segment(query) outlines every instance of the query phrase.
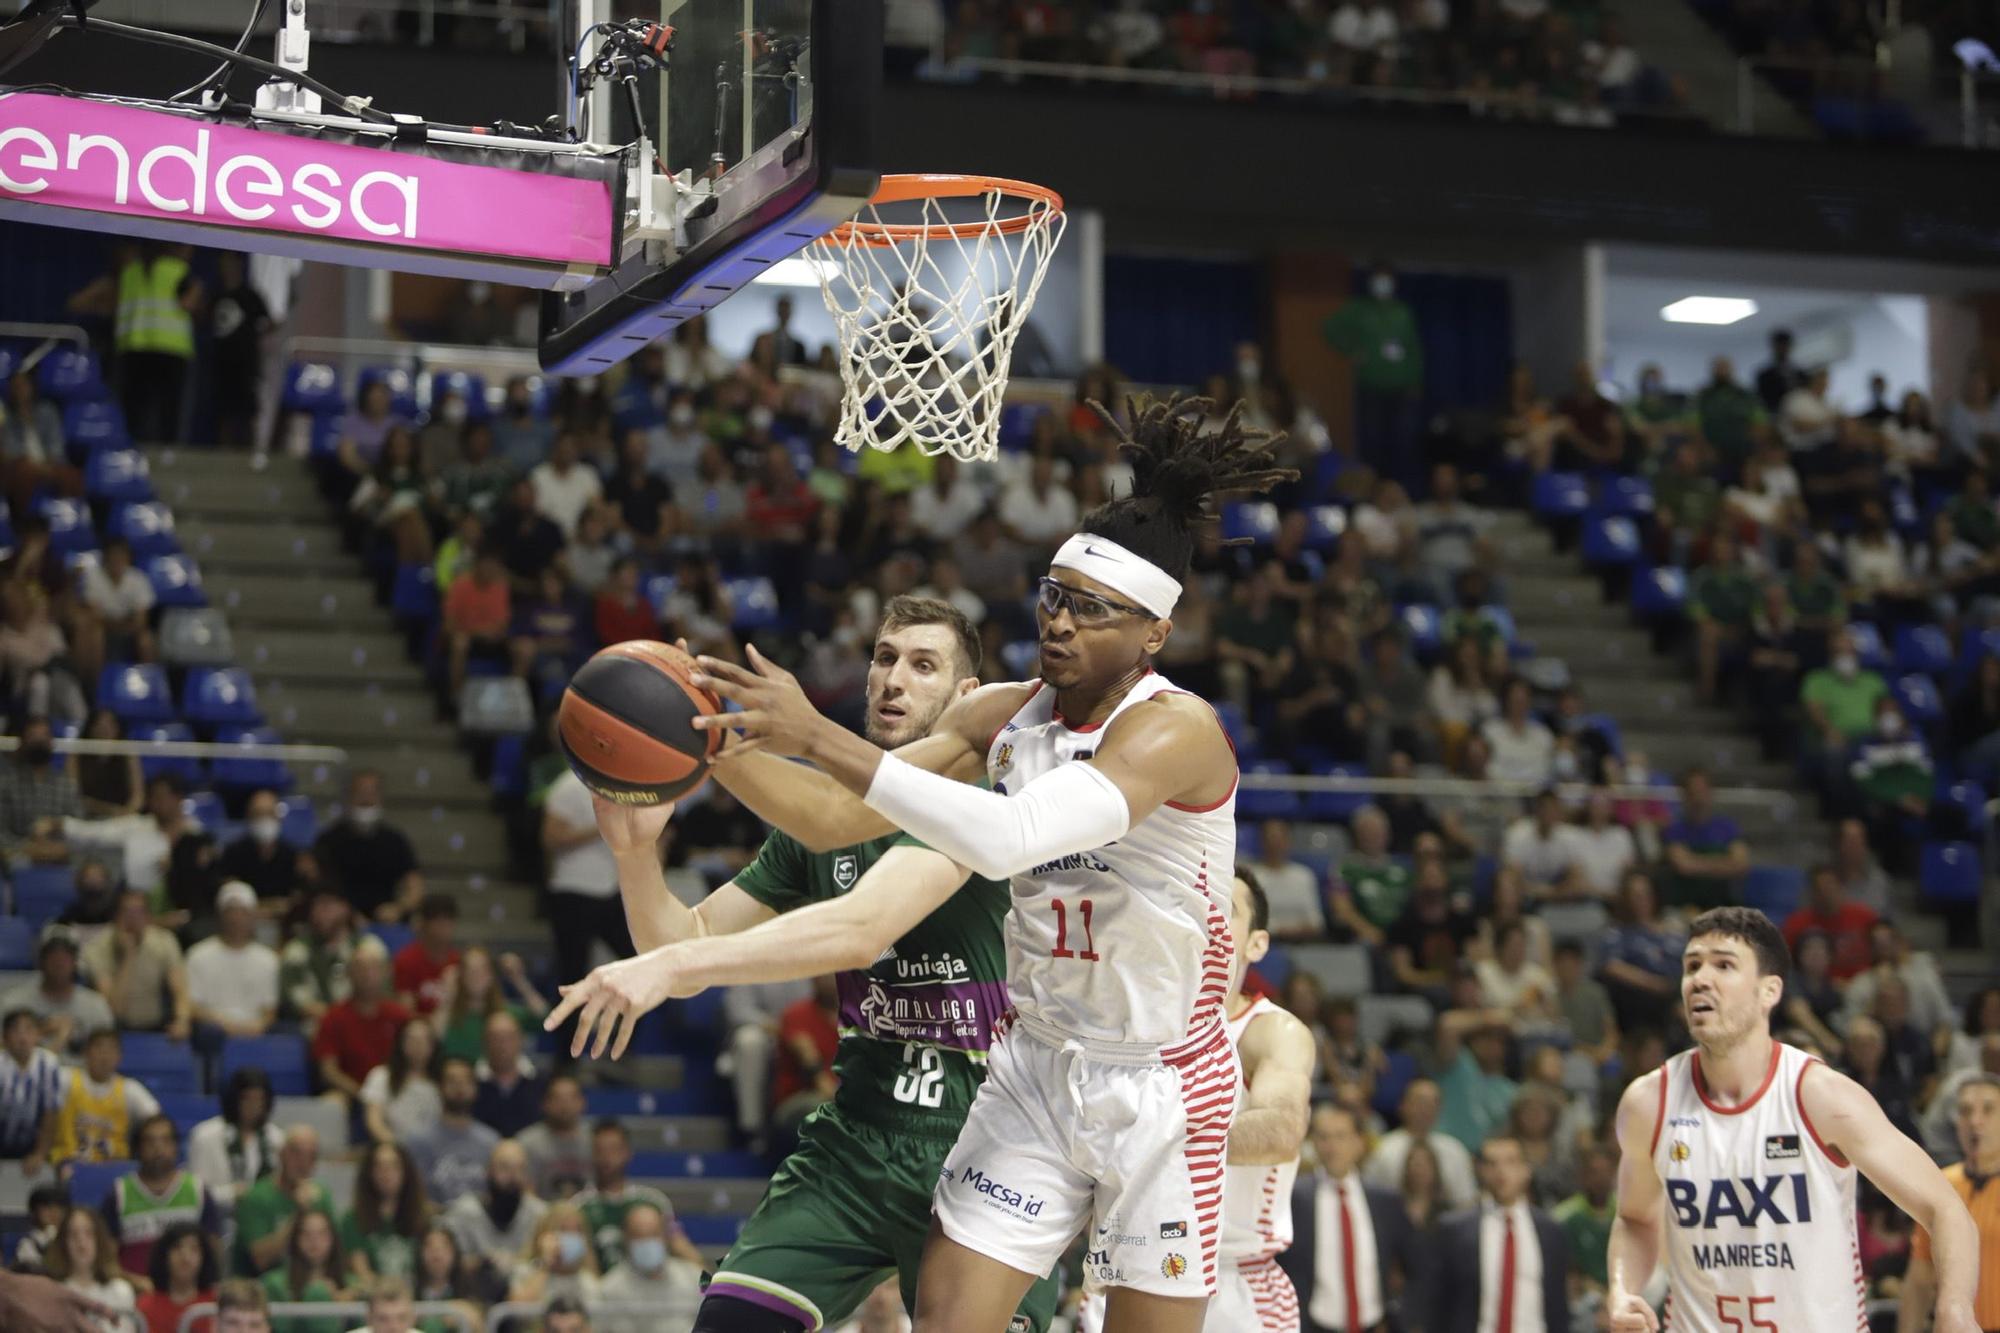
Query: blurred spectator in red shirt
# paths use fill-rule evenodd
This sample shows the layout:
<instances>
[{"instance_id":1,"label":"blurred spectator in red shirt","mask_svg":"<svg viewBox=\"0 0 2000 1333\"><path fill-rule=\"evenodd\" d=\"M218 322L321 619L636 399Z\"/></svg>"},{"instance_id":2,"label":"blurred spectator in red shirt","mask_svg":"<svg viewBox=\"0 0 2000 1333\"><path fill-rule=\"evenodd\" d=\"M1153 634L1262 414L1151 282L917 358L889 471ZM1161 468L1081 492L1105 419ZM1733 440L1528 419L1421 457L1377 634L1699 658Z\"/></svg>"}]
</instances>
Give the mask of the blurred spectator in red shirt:
<instances>
[{"instance_id":1,"label":"blurred spectator in red shirt","mask_svg":"<svg viewBox=\"0 0 2000 1333\"><path fill-rule=\"evenodd\" d=\"M774 443L766 447L761 475L748 489L746 496L746 517L751 530L760 540L785 545L798 545L807 541L819 501L799 474L788 445Z\"/></svg>"},{"instance_id":2,"label":"blurred spectator in red shirt","mask_svg":"<svg viewBox=\"0 0 2000 1333\"><path fill-rule=\"evenodd\" d=\"M464 682L467 660L476 653L483 657L505 657L507 632L512 620L511 591L498 546L490 544L480 550L470 573L461 574L447 590L443 607L443 625L449 649L450 679L454 698Z\"/></svg>"},{"instance_id":3,"label":"blurred spectator in red shirt","mask_svg":"<svg viewBox=\"0 0 2000 1333\"><path fill-rule=\"evenodd\" d=\"M443 893L427 894L414 913L416 937L395 954L393 966L393 985L399 1002L413 1006L419 1014L431 1014L443 1000L445 992L444 974L458 963L461 955L454 939L459 913L455 899Z\"/></svg>"},{"instance_id":4,"label":"blurred spectator in red shirt","mask_svg":"<svg viewBox=\"0 0 2000 1333\"><path fill-rule=\"evenodd\" d=\"M1847 899L1840 875L1830 864L1820 864L1812 869L1807 903L1789 915L1782 929L1788 945L1794 948L1804 932L1818 930L1828 937L1832 952L1831 976L1843 983L1867 969L1873 961L1870 934L1878 918L1873 909Z\"/></svg>"},{"instance_id":5,"label":"blurred spectator in red shirt","mask_svg":"<svg viewBox=\"0 0 2000 1333\"><path fill-rule=\"evenodd\" d=\"M641 588L638 563L630 557L622 557L613 565L609 578L596 597L593 619L598 640L602 647L633 640L654 640L660 637L661 623L658 613Z\"/></svg>"},{"instance_id":6,"label":"blurred spectator in red shirt","mask_svg":"<svg viewBox=\"0 0 2000 1333\"><path fill-rule=\"evenodd\" d=\"M400 1026L412 1017L410 1011L389 995L389 957L380 940L370 936L357 943L347 969L352 989L348 998L330 1006L322 1017L313 1042L313 1052L325 1086L352 1101L359 1097L361 1083L374 1068L387 1062Z\"/></svg>"},{"instance_id":7,"label":"blurred spectator in red shirt","mask_svg":"<svg viewBox=\"0 0 2000 1333\"><path fill-rule=\"evenodd\" d=\"M832 1067L838 1042L838 996L836 979L831 975L823 975L812 979L813 996L796 1002L782 1012L779 1024L779 1044L772 1085L773 1120L780 1126L795 1125L810 1110L833 1095L839 1083Z\"/></svg>"}]
</instances>

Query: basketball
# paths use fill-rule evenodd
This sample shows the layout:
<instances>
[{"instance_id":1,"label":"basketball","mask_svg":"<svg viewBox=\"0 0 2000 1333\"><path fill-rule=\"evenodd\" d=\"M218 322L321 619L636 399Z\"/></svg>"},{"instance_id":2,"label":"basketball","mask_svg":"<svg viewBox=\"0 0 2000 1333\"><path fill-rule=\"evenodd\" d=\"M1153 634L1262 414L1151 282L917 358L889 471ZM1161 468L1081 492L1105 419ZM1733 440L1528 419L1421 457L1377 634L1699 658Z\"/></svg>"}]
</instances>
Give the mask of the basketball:
<instances>
[{"instance_id":1,"label":"basketball","mask_svg":"<svg viewBox=\"0 0 2000 1333\"><path fill-rule=\"evenodd\" d=\"M574 674L562 698L558 716L559 741L570 767L591 791L620 804L650 806L675 800L698 788L708 773L709 760L720 745L721 733L700 731L691 724L696 715L721 711L718 699L690 683L695 661L679 648L661 642L627 641L599 651Z\"/></svg>"}]
</instances>

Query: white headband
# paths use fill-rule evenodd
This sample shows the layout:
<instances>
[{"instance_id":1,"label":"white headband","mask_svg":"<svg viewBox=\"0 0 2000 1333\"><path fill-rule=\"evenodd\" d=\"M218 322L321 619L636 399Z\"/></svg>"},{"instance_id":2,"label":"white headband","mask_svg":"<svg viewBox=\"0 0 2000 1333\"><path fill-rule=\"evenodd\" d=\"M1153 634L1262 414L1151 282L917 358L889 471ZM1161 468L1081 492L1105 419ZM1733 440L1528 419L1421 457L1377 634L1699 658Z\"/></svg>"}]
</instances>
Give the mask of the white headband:
<instances>
[{"instance_id":1,"label":"white headband","mask_svg":"<svg viewBox=\"0 0 2000 1333\"><path fill-rule=\"evenodd\" d=\"M1150 561L1105 538L1088 533L1080 533L1066 540L1051 562L1053 567L1069 569L1092 578L1110 590L1123 594L1160 620L1170 618L1182 591L1182 584Z\"/></svg>"}]
</instances>

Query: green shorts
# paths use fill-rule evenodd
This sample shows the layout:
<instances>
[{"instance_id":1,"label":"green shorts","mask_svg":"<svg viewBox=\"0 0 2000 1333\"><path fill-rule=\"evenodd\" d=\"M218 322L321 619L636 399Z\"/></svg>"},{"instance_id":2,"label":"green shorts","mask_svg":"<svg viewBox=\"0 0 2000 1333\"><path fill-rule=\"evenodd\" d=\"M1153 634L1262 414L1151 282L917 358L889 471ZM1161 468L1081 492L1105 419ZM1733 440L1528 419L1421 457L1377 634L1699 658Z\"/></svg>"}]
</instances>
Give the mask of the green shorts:
<instances>
[{"instance_id":1,"label":"green shorts","mask_svg":"<svg viewBox=\"0 0 2000 1333\"><path fill-rule=\"evenodd\" d=\"M933 1190L952 1141L905 1131L893 1132L860 1122L828 1103L803 1122L798 1148L787 1158L706 1290L799 1316L811 1331L845 1322L887 1277L898 1277L905 1308L914 1309L918 1267L930 1220ZM1023 1300L1009 1333L1048 1333L1059 1293L1051 1275L1039 1278Z\"/></svg>"}]
</instances>

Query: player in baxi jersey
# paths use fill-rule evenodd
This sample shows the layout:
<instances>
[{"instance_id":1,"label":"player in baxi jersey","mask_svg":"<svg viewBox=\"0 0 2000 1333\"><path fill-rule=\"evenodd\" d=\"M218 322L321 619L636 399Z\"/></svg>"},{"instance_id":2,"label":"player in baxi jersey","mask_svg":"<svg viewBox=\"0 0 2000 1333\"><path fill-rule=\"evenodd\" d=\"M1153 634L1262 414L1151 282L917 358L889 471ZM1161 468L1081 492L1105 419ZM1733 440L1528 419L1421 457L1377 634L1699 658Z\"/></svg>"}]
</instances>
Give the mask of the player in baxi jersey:
<instances>
[{"instance_id":1,"label":"player in baxi jersey","mask_svg":"<svg viewBox=\"0 0 2000 1333\"><path fill-rule=\"evenodd\" d=\"M1218 1290L1210 1302L1204 1325L1205 1333L1299 1333L1301 1313L1295 1288L1275 1258L1293 1243L1292 1192L1309 1115L1316 1048L1308 1028L1267 997L1245 994L1242 974L1269 951L1268 903L1252 872L1239 867L1234 888L1230 927L1239 944L1226 1029L1238 1052L1245 1092L1230 1132L1225 1177ZM1103 1322L1103 1297L1093 1294L1086 1299L1079 1320L1080 1333L1097 1333ZM1086 1282L1089 1278L1096 1246L1086 1256Z\"/></svg>"},{"instance_id":2,"label":"player in baxi jersey","mask_svg":"<svg viewBox=\"0 0 2000 1333\"><path fill-rule=\"evenodd\" d=\"M1670 1285L1663 1324L1679 1333L1867 1333L1869 1326L1856 1227L1856 1176L1861 1173L1933 1236L1938 1285L1934 1326L1945 1333L1978 1333L1971 1304L1977 1272L1977 1235L1965 1207L1925 1151L1893 1127L1871 1096L1852 1080L1771 1036L1769 1016L1782 997L1789 953L1770 919L1755 909L1724 906L1695 918L1684 954L1682 997L1693 1048L1633 1082L1620 1100L1616 1129L1621 1150L1618 1207L1609 1245L1610 1317L1613 1333L1649 1333L1662 1323L1640 1293L1663 1257Z\"/></svg>"},{"instance_id":3,"label":"player in baxi jersey","mask_svg":"<svg viewBox=\"0 0 2000 1333\"><path fill-rule=\"evenodd\" d=\"M992 1026L1006 1006L1001 922L1009 902L1005 883L979 878L900 833L814 853L783 833L771 834L751 863L691 912L664 887L656 847L669 814L598 800L599 829L619 856L621 887L638 948L675 979L673 994L690 995L710 986L776 981L838 972L840 1038L834 1066L838 1093L803 1124L799 1141L708 1286L695 1333L805 1333L846 1321L886 1276L898 1276L906 1303L912 1301L934 1183L983 1077ZM980 650L976 630L944 602L898 596L886 607L868 676L866 730L887 743L924 735L952 699L976 685ZM1058 1295L1046 1272L1023 1299L1011 1322L1017 1330L1046 1333Z\"/></svg>"}]
</instances>

